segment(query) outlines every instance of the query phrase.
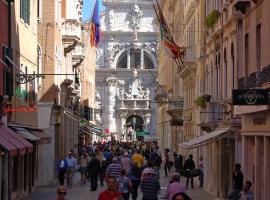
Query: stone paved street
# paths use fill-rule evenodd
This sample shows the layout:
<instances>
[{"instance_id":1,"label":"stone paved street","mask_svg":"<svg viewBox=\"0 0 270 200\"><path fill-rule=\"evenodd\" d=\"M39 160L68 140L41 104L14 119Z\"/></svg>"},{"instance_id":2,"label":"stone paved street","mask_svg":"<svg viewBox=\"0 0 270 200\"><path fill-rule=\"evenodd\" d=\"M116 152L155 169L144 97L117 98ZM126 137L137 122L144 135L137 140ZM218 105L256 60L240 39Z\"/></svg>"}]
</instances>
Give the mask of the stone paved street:
<instances>
[{"instance_id":1,"label":"stone paved street","mask_svg":"<svg viewBox=\"0 0 270 200\"><path fill-rule=\"evenodd\" d=\"M106 186L102 187L99 186L98 191L94 192L93 191L89 191L90 187L90 183L89 182L85 185L80 185L78 181L79 179L79 175L77 175L76 179L78 183L72 188L68 190L66 198L68 200L97 200L99 192L105 188L105 187ZM37 189L37 191L33 193L24 199L25 200L51 200L55 199L56 195L56 188L58 187L42 187ZM195 184L195 189L193 190L188 190L187 194L188 193L191 196L192 200L213 200L216 198L213 198L210 194L206 192L202 189L197 188ZM160 183L161 181L161 185L162 189L160 196L160 199L164 199L164 195L165 189L168 183L168 178L164 177L162 177ZM141 200L142 196L140 192L138 200ZM181 178L184 183L185 179L185 178L181 177Z\"/></svg>"}]
</instances>

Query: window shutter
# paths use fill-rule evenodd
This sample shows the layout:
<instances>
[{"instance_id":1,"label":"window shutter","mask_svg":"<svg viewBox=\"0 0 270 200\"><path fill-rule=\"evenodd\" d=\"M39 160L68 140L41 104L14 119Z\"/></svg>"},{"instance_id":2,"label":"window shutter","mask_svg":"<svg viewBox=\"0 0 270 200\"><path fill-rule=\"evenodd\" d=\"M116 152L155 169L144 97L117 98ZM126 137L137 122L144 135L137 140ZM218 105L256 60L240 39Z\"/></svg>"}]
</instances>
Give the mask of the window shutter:
<instances>
[{"instance_id":1,"label":"window shutter","mask_svg":"<svg viewBox=\"0 0 270 200\"><path fill-rule=\"evenodd\" d=\"M29 24L30 24L30 0L26 0L26 5L27 3L26 8L26 23Z\"/></svg>"}]
</instances>

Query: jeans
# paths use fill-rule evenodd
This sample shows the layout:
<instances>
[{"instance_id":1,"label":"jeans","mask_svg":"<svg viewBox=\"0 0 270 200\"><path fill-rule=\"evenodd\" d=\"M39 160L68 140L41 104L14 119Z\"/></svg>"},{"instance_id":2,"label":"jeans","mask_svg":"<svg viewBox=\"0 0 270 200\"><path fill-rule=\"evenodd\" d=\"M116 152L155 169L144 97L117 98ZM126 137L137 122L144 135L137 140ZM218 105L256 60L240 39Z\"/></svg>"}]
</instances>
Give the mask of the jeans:
<instances>
[{"instance_id":1,"label":"jeans","mask_svg":"<svg viewBox=\"0 0 270 200\"><path fill-rule=\"evenodd\" d=\"M90 179L91 183L91 191L96 191L97 189L98 178L98 174L94 174L96 175L91 175L91 179L90 177L91 181Z\"/></svg>"},{"instance_id":2,"label":"jeans","mask_svg":"<svg viewBox=\"0 0 270 200\"><path fill-rule=\"evenodd\" d=\"M203 187L204 178L204 174L202 170L200 170L199 178L200 186L201 187Z\"/></svg>"},{"instance_id":3,"label":"jeans","mask_svg":"<svg viewBox=\"0 0 270 200\"><path fill-rule=\"evenodd\" d=\"M188 173L186 181L186 188L188 188L189 183L189 179L191 179L191 188L193 189L194 188L193 181L193 176L191 172L192 171L188 171Z\"/></svg>"},{"instance_id":4,"label":"jeans","mask_svg":"<svg viewBox=\"0 0 270 200\"><path fill-rule=\"evenodd\" d=\"M59 170L58 178L60 185L63 186L64 184L64 182L66 171L61 170L60 172Z\"/></svg>"},{"instance_id":5,"label":"jeans","mask_svg":"<svg viewBox=\"0 0 270 200\"><path fill-rule=\"evenodd\" d=\"M136 200L138 195L138 188L140 184L140 181L135 180L137 181L133 180L130 182L132 182L131 195L133 200Z\"/></svg>"}]
</instances>

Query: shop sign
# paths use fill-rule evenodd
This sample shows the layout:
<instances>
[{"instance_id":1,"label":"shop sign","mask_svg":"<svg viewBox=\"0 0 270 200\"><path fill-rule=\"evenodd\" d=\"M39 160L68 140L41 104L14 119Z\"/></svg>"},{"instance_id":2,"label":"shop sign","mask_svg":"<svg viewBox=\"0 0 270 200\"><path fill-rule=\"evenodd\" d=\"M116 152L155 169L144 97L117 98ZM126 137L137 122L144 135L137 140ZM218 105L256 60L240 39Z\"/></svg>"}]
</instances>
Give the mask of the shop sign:
<instances>
[{"instance_id":1,"label":"shop sign","mask_svg":"<svg viewBox=\"0 0 270 200\"><path fill-rule=\"evenodd\" d=\"M270 91L265 89L251 89L249 90L233 90L232 98L233 102L233 105L266 105L270 104Z\"/></svg>"}]
</instances>

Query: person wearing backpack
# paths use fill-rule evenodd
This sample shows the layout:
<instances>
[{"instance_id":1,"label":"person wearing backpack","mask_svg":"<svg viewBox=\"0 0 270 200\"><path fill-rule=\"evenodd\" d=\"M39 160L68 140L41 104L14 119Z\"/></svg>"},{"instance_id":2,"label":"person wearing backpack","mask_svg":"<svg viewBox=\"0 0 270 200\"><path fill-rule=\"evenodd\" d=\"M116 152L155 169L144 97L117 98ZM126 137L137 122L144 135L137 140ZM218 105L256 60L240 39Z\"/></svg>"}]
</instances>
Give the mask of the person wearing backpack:
<instances>
[{"instance_id":1,"label":"person wearing backpack","mask_svg":"<svg viewBox=\"0 0 270 200\"><path fill-rule=\"evenodd\" d=\"M58 173L58 179L61 187L62 186L64 185L65 174L66 176L67 170L67 164L68 166L66 159L63 159L63 158L59 160L57 165Z\"/></svg>"}]
</instances>

